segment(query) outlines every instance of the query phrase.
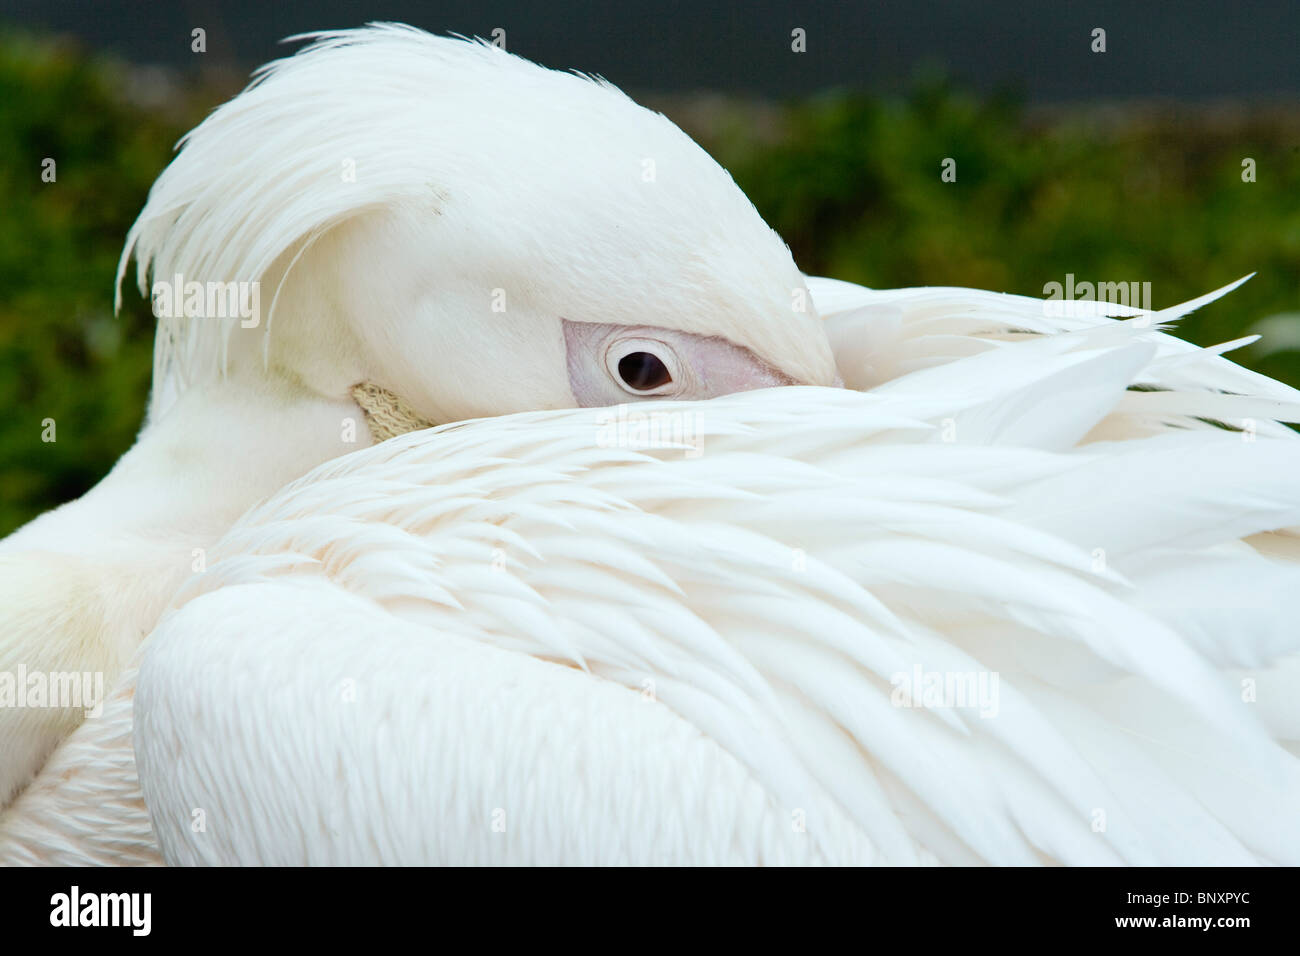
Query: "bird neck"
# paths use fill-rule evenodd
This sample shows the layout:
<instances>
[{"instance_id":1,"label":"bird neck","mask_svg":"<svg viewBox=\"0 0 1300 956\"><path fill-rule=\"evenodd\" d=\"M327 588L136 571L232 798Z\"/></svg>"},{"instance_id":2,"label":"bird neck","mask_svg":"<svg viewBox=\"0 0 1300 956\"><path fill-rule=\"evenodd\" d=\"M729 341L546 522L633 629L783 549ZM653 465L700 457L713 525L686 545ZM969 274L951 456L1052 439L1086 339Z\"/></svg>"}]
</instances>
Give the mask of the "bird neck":
<instances>
[{"instance_id":1,"label":"bird neck","mask_svg":"<svg viewBox=\"0 0 1300 956\"><path fill-rule=\"evenodd\" d=\"M136 443L97 486L80 498L38 518L0 543L0 551L43 551L76 555L138 572L145 565L159 590L166 590L203 563L203 553L251 505L322 462L374 443L362 409L350 398L326 398L286 381L249 375L186 391L166 414L145 426Z\"/></svg>"},{"instance_id":2,"label":"bird neck","mask_svg":"<svg viewBox=\"0 0 1300 956\"><path fill-rule=\"evenodd\" d=\"M326 398L284 378L246 376L187 390L166 413L146 426L133 446L102 481L82 497L40 517L0 543L0 670L97 675L96 687L110 688L142 640L152 631L175 591L190 576L207 570L207 551L247 508L320 463L372 443L372 435L358 406L350 399ZM33 775L51 751L81 720L84 710L50 707L33 711L37 716L19 720L0 711L0 810ZM61 440L76 441L65 425Z\"/></svg>"}]
</instances>

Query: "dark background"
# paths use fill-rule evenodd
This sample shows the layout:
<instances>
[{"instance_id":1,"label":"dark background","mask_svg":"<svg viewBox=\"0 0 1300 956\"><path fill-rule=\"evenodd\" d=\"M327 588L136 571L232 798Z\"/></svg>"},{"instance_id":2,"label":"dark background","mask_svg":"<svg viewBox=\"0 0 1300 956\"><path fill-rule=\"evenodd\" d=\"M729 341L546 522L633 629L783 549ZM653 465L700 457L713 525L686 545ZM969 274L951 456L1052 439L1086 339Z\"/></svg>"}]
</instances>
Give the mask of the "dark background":
<instances>
[{"instance_id":1,"label":"dark background","mask_svg":"<svg viewBox=\"0 0 1300 956\"><path fill-rule=\"evenodd\" d=\"M214 62L246 69L282 54L276 42L287 35L318 29L352 27L373 20L396 20L434 31L486 36L497 26L506 30L510 50L553 67L599 73L624 87L665 92L712 90L779 96L805 95L834 86L883 92L900 89L920 63L942 64L971 88L986 91L1010 85L1034 101L1165 96L1187 98L1296 95L1300 90L1300 4L1291 0L1234 3L1223 0L946 0L859 0L855 2L567 2L484 0L381 2L326 0L305 4L258 0L158 3L115 0L3 0L0 19L69 34L133 61L197 70ZM207 62L190 55L189 32L197 26L208 30ZM1103 60L1092 56L1087 42L1094 26L1107 29L1108 51ZM790 32L796 26L808 31L807 56L789 56Z\"/></svg>"}]
</instances>

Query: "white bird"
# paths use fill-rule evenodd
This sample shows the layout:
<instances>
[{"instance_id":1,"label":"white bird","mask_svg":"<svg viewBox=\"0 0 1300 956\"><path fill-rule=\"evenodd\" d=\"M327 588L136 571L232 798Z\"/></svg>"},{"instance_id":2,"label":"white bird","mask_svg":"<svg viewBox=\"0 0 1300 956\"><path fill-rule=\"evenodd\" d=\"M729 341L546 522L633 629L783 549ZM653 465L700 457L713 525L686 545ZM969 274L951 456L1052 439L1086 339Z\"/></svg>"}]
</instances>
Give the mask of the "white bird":
<instances>
[{"instance_id":1,"label":"white bird","mask_svg":"<svg viewBox=\"0 0 1300 956\"><path fill-rule=\"evenodd\" d=\"M123 251L118 280L134 254L141 291L152 295L159 319L149 416L135 445L86 496L38 518L0 543L0 672L101 672L111 681L151 629L177 586L203 565L203 554L246 508L323 461L369 445L401 421L450 422L483 415L673 397L696 399L778 383L834 384L832 352L815 312L798 308L807 291L788 250L722 168L664 117L641 108L605 82L543 69L493 47L389 25L319 36L308 51L272 65L186 137L180 154L158 179ZM0 708L0 807L6 806L83 714L79 707Z\"/></svg>"},{"instance_id":2,"label":"white bird","mask_svg":"<svg viewBox=\"0 0 1300 956\"><path fill-rule=\"evenodd\" d=\"M1300 393L1220 357L1160 330L1226 290L1167 310L1056 317L1039 300L959 289L877 290L807 279L839 369L817 365L818 348L799 339L806 366L783 364L781 345L730 337L788 379L826 387L763 389L702 402L568 409L546 397L526 412L417 430L315 467L213 534L202 573L177 574L158 603L170 606L99 718L79 727L0 820L0 859L21 862L322 863L1300 863L1300 637L1285 610L1300 579L1300 441L1280 422L1300 419ZM220 335L162 325L159 404L221 391ZM484 413L449 396L431 403L426 380L373 366L348 372L388 408L412 409L407 426ZM336 37L289 64L375 45L387 66L405 43L425 58L451 42L388 29ZM232 257L260 233L224 218L237 237L138 233L145 264L170 244ZM280 318L269 340L272 370L312 343ZM325 382L345 356L324 356L308 366ZM761 280L724 255L738 288ZM568 363L571 406L587 379ZM248 359L245 388L270 375ZM395 315L391 297L368 314Z\"/></svg>"}]
</instances>

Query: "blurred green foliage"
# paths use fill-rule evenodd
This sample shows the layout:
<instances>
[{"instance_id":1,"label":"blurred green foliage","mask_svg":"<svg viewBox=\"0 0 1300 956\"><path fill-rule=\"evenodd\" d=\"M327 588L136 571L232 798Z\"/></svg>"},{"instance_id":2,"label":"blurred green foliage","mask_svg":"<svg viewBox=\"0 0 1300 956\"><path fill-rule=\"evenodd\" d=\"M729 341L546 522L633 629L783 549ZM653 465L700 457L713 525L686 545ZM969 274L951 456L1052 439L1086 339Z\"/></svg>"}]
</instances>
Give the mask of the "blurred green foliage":
<instances>
[{"instance_id":1,"label":"blurred green foliage","mask_svg":"<svg viewBox=\"0 0 1300 956\"><path fill-rule=\"evenodd\" d=\"M753 109L724 102L687 113L682 124L727 167L770 224L786 239L803 271L881 287L924 285L968 286L1041 297L1051 281L1150 282L1153 308L1176 305L1253 272L1257 276L1226 299L1180 322L1180 335L1205 346L1238 338L1264 317L1287 314L1286 349L1267 353L1262 346L1234 353L1234 360L1296 386L1300 381L1300 107L1257 109L1160 105L1027 110L1008 96L977 100L940 78L919 82L909 98L890 100L834 95L783 107L760 124L752 121ZM941 180L941 163L955 159L956 181ZM1255 160L1255 182L1243 182L1243 159Z\"/></svg>"},{"instance_id":2,"label":"blurred green foliage","mask_svg":"<svg viewBox=\"0 0 1300 956\"><path fill-rule=\"evenodd\" d=\"M0 500L0 536L41 511L79 495L100 479L132 442L140 424L150 379L152 319L146 302L131 294L121 316L113 317L113 280L122 240L181 131L172 120L133 107L123 95L129 84L125 67L90 63L73 48L19 37L0 37L0 300ZM54 419L56 442L42 441L45 420ZM42 181L43 161L54 159L54 182Z\"/></svg>"},{"instance_id":3,"label":"blurred green foliage","mask_svg":"<svg viewBox=\"0 0 1300 956\"><path fill-rule=\"evenodd\" d=\"M965 285L1039 296L1049 281L1150 281L1156 308L1183 301L1255 270L1259 275L1227 300L1182 323L1183 335L1203 345L1236 338L1265 316L1300 311L1300 111L1078 108L1041 117L1006 98L977 99L932 79L901 100L837 94L777 107L708 97L654 103L714 153L789 244L803 270L875 285ZM178 137L232 90L197 89L30 37L0 38L0 375L0 536L36 514L86 491L130 445L143 415L150 373L152 320L146 304L128 286L122 315L112 316L112 282L123 237ZM1300 351L1244 351L1237 360L1296 385L1300 383ZM948 156L956 161L956 182L942 182L939 165ZM1257 183L1241 181L1244 157L1256 160ZM57 160L57 181L42 182L42 160ZM57 442L41 441L45 419L56 421Z\"/></svg>"}]
</instances>

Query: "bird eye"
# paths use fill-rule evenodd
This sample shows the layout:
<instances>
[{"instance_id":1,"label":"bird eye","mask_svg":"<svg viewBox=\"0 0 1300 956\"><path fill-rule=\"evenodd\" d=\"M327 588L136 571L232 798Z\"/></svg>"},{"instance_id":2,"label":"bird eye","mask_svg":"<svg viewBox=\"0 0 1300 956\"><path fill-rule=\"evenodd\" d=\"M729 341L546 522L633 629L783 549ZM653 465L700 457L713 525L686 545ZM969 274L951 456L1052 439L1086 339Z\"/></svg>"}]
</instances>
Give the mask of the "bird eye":
<instances>
[{"instance_id":1,"label":"bird eye","mask_svg":"<svg viewBox=\"0 0 1300 956\"><path fill-rule=\"evenodd\" d=\"M618 373L624 384L637 391L648 391L670 383L672 379L670 372L662 360L651 352L637 351L623 356L618 363Z\"/></svg>"},{"instance_id":2,"label":"bird eye","mask_svg":"<svg viewBox=\"0 0 1300 956\"><path fill-rule=\"evenodd\" d=\"M672 348L663 342L647 338L624 338L611 344L606 353L605 362L609 374L624 391L637 396L672 396L678 394L685 383L680 372L678 359Z\"/></svg>"}]
</instances>

